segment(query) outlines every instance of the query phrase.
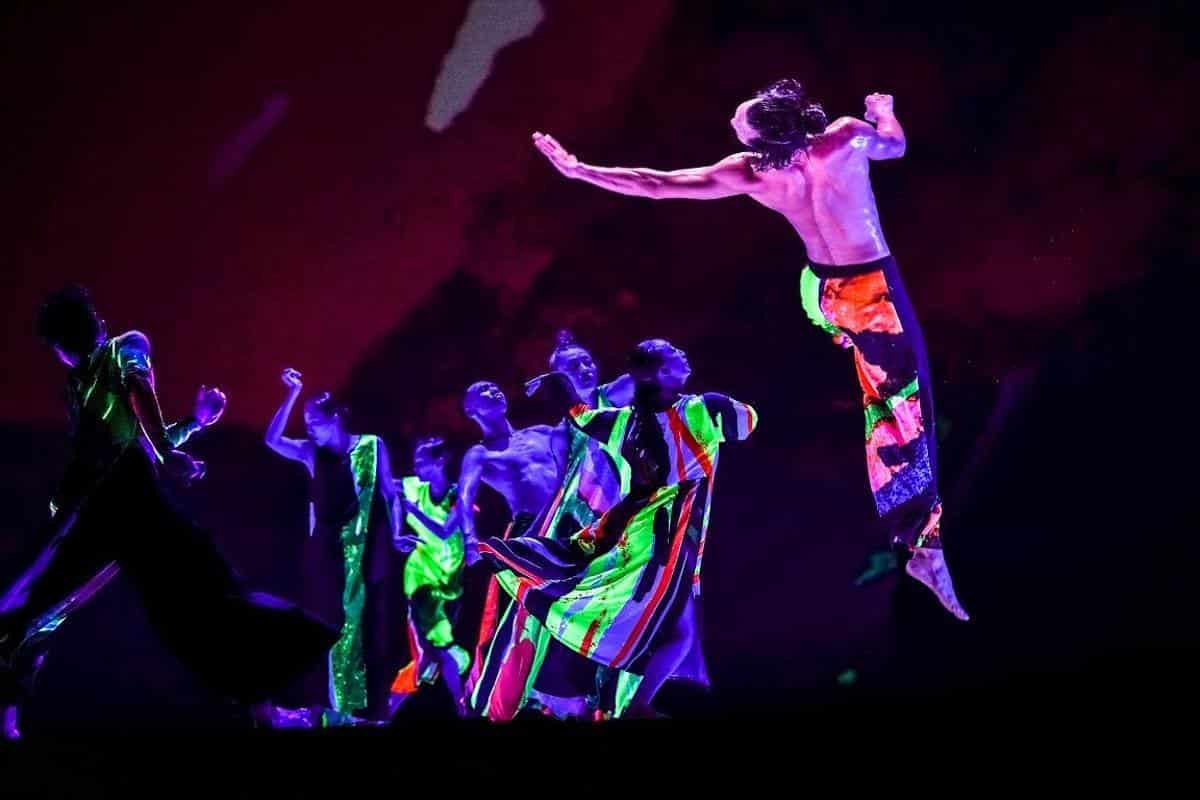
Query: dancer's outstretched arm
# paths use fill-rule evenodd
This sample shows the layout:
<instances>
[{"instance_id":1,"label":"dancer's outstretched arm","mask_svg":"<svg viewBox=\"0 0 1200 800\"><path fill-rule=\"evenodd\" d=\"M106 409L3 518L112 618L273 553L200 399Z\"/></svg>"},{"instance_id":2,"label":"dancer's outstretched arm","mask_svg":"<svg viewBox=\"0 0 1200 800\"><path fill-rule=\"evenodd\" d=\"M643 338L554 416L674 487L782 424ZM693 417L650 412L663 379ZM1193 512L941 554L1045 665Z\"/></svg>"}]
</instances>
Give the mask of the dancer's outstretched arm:
<instances>
[{"instance_id":1,"label":"dancer's outstretched arm","mask_svg":"<svg viewBox=\"0 0 1200 800\"><path fill-rule=\"evenodd\" d=\"M585 164L569 153L550 134L534 133L533 143L564 176L582 180L607 190L631 196L659 199L718 199L744 194L752 194L760 188L762 182L752 166L757 156L747 152L731 155L714 164L695 168L665 171L646 168L600 167Z\"/></svg>"},{"instance_id":2,"label":"dancer's outstretched arm","mask_svg":"<svg viewBox=\"0 0 1200 800\"><path fill-rule=\"evenodd\" d=\"M710 392L703 395L705 405L714 423L719 425L724 441L742 441L749 437L758 426L758 414L752 406L734 399L724 394Z\"/></svg>"},{"instance_id":3,"label":"dancer's outstretched arm","mask_svg":"<svg viewBox=\"0 0 1200 800\"><path fill-rule=\"evenodd\" d=\"M634 396L635 382L630 374L624 373L602 387L605 395L613 406L618 407L628 406L632 403Z\"/></svg>"},{"instance_id":4,"label":"dancer's outstretched arm","mask_svg":"<svg viewBox=\"0 0 1200 800\"><path fill-rule=\"evenodd\" d=\"M265 441L268 447L286 458L305 464L311 473L313 469L315 450L314 444L306 439L297 440L283 436L290 414L303 388L301 373L288 367L282 374L282 380L289 392L272 419L265 436Z\"/></svg>"}]
</instances>

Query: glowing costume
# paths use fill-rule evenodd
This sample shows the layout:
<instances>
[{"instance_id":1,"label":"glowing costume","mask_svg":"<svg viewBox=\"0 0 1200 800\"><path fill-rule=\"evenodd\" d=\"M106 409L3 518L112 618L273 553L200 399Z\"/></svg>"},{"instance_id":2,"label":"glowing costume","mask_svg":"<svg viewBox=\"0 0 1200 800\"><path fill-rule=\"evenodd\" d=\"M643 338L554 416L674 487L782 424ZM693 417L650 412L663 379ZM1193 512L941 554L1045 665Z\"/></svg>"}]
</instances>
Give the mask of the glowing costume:
<instances>
[{"instance_id":1,"label":"glowing costume","mask_svg":"<svg viewBox=\"0 0 1200 800\"><path fill-rule=\"evenodd\" d=\"M437 660L428 658L427 648L450 648L463 673L470 664L470 655L454 641L453 620L456 615L456 604L463 592L464 544L461 531L446 533L445 524L457 498L457 487L452 485L440 501L433 501L429 483L415 476L408 476L399 481L405 509L404 523L420 538L420 543L408 556L404 571L404 591L409 600L408 635L412 659L396 676L391 687L392 694L412 694L424 683L436 681L439 667Z\"/></svg>"},{"instance_id":2,"label":"glowing costume","mask_svg":"<svg viewBox=\"0 0 1200 800\"><path fill-rule=\"evenodd\" d=\"M499 585L494 577L489 584L479 647L470 686L471 703L476 712L493 720L511 720L529 701L555 717L582 716L594 710L604 676L597 676L597 664L580 661L579 656L557 643L541 623L520 606L508 602L502 616L498 611L501 604ZM614 468L615 460L603 454L604 447L619 447L619 442L599 443L573 425L568 428L569 440L566 463L558 492L539 516L519 515L504 533L504 539L527 535L556 538L568 537L616 503L628 488L628 475ZM601 390L597 395L599 408L612 407Z\"/></svg>"},{"instance_id":3,"label":"glowing costume","mask_svg":"<svg viewBox=\"0 0 1200 800\"><path fill-rule=\"evenodd\" d=\"M890 256L872 262L853 266L830 266L810 263L801 274L801 295L804 309L813 323L834 336L846 335L854 345L854 357L864 402L866 455L869 479L878 514L888 522L895 543L909 547L940 548L939 525L942 512L937 486L937 457L931 384L924 341L914 313L901 282L895 259Z\"/></svg>"},{"instance_id":4,"label":"glowing costume","mask_svg":"<svg viewBox=\"0 0 1200 800\"><path fill-rule=\"evenodd\" d=\"M145 438L129 397L129 384L135 378L153 383L148 339L136 331L109 339L70 373L67 392L71 422L72 456L53 503L54 515L41 535L46 541L36 559L0 598L0 706L29 693L49 635L78 607L121 570L138 591L152 627L168 648L212 688L244 702L258 702L294 678L332 644L334 632L283 600L246 589L205 532L175 509L161 489L157 453ZM174 444L190 434L189 426L176 426L167 433Z\"/></svg>"},{"instance_id":5,"label":"glowing costume","mask_svg":"<svg viewBox=\"0 0 1200 800\"><path fill-rule=\"evenodd\" d=\"M378 718L386 708L388 689L398 658L389 614L399 598L393 593L391 566L394 555L388 517L390 513L377 485L378 438L363 434L346 455L317 447L312 484L312 527L305 551L306 599L319 614L340 621L340 637L329 653L328 692L331 711L325 722L335 724L364 712Z\"/></svg>"},{"instance_id":6,"label":"glowing costume","mask_svg":"<svg viewBox=\"0 0 1200 800\"><path fill-rule=\"evenodd\" d=\"M629 493L609 511L568 538L552 539L531 537L480 540L480 553L496 572L497 581L529 615L542 622L557 640L573 651L606 666L640 675L660 633L670 632L688 604L699 598L699 577L720 443L747 438L758 422L753 408L717 393L700 396L684 396L665 409L590 410L578 405L568 415L573 425L614 452ZM690 640L688 655L674 676L708 684L698 637ZM636 681L618 689L618 713L628 702Z\"/></svg>"}]
</instances>

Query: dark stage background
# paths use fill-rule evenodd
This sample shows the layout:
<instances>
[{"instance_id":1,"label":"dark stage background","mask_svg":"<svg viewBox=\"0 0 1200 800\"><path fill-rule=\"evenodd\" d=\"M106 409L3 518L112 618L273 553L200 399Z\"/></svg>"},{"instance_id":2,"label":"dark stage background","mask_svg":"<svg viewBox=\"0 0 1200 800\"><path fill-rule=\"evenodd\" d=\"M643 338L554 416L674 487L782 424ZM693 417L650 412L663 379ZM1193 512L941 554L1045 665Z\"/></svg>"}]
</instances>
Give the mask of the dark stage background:
<instances>
[{"instance_id":1,"label":"dark stage background","mask_svg":"<svg viewBox=\"0 0 1200 800\"><path fill-rule=\"evenodd\" d=\"M475 379L494 378L510 393L519 422L537 419L517 398L520 379L543 370L556 328L570 326L612 376L637 339L665 335L693 353L696 390L722 390L759 407L760 432L725 455L705 565L706 643L715 689L708 696L673 688L663 706L680 717L852 699L885 701L944 692L1019 690L1044 697L1180 692L1196 667L1193 574L1198 555L1187 484L1194 460L1189 365L1178 356L1193 297L1178 274L1196 263L1196 62L1188 57L1180 3L1082 11L1051 4L918 7L867 0L836 4L645 0L497 3L503 14L456 0L431 4L288 4L269 9L155 4L120 11L22 2L4 10L5 164L2 324L7 379L0 397L0 569L6 577L41 517L64 453L60 370L30 333L39 296L72 279L89 284L113 329L141 328L151 336L167 413L181 416L200 381L229 390L228 418L194 445L211 476L181 497L248 577L271 590L295 594L306 515L303 471L267 452L260 435L283 392L277 375L287 365L304 371L308 388L343 392L361 430L385 436L402 473L416 435L441 430L462 450L475 433L458 409L462 389ZM804 319L796 287L805 252L786 222L747 200L651 203L562 180L529 145L532 130L550 131L588 162L678 167L716 160L737 147L726 121L740 99L782 75L803 78L832 114L860 114L866 93L891 92L910 141L906 158L873 168L884 227L927 332L936 379L948 556L973 623L955 624L918 586L896 574L855 585L886 541L871 507L861 452L861 415L851 363ZM96 726L115 715L131 726L228 725L229 713L154 643L128 586L118 582L61 632L27 723L29 730ZM471 639L483 580L475 575L461 640Z\"/></svg>"}]
</instances>

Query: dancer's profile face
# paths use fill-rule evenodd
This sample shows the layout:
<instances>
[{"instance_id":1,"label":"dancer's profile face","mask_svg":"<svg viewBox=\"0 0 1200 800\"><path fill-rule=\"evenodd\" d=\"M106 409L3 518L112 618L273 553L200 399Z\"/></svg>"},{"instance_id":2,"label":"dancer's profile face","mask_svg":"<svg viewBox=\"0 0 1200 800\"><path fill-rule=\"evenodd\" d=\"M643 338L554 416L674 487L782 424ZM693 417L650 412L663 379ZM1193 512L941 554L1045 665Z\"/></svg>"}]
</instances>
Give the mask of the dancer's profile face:
<instances>
[{"instance_id":1,"label":"dancer's profile face","mask_svg":"<svg viewBox=\"0 0 1200 800\"><path fill-rule=\"evenodd\" d=\"M464 407L468 415L473 417L503 414L507 409L507 403L505 395L497 384L490 382L479 382L468 388L464 402Z\"/></svg>"},{"instance_id":2,"label":"dancer's profile face","mask_svg":"<svg viewBox=\"0 0 1200 800\"><path fill-rule=\"evenodd\" d=\"M585 399L596 389L598 382L598 373L596 365L590 353L582 347L570 347L557 353L553 365L556 370L563 372L568 376L580 397Z\"/></svg>"},{"instance_id":3,"label":"dancer's profile face","mask_svg":"<svg viewBox=\"0 0 1200 800\"><path fill-rule=\"evenodd\" d=\"M669 392L678 392L682 391L691 373L691 368L686 354L682 349L673 348L664 358L657 372L657 379L661 388Z\"/></svg>"},{"instance_id":4,"label":"dancer's profile face","mask_svg":"<svg viewBox=\"0 0 1200 800\"><path fill-rule=\"evenodd\" d=\"M319 409L311 406L305 409L304 418L308 438L318 446L326 446L336 435L340 429L340 419L335 415L330 415Z\"/></svg>"},{"instance_id":5,"label":"dancer's profile face","mask_svg":"<svg viewBox=\"0 0 1200 800\"><path fill-rule=\"evenodd\" d=\"M414 451L414 471L421 480L431 482L444 476L446 461L445 454L439 455L437 449L431 445L422 445Z\"/></svg>"},{"instance_id":6,"label":"dancer's profile face","mask_svg":"<svg viewBox=\"0 0 1200 800\"><path fill-rule=\"evenodd\" d=\"M748 110L759 101L755 98L745 101L738 105L730 122L737 138L744 146L751 147L753 142L757 137L757 132L748 120Z\"/></svg>"}]
</instances>

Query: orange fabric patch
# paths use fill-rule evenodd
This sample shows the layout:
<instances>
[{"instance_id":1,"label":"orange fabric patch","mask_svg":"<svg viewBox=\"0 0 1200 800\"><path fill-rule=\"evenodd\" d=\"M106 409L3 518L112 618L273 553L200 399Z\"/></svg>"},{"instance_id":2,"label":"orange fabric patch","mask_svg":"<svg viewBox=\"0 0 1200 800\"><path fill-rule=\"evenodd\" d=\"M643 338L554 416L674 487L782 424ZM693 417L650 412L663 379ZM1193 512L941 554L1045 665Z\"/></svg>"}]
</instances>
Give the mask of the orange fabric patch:
<instances>
[{"instance_id":1,"label":"orange fabric patch","mask_svg":"<svg viewBox=\"0 0 1200 800\"><path fill-rule=\"evenodd\" d=\"M827 319L839 327L852 333L871 332L897 334L904 333L895 306L891 302L885 277L881 270L863 275L844 278L831 278L824 281L821 302L821 308Z\"/></svg>"}]
</instances>

